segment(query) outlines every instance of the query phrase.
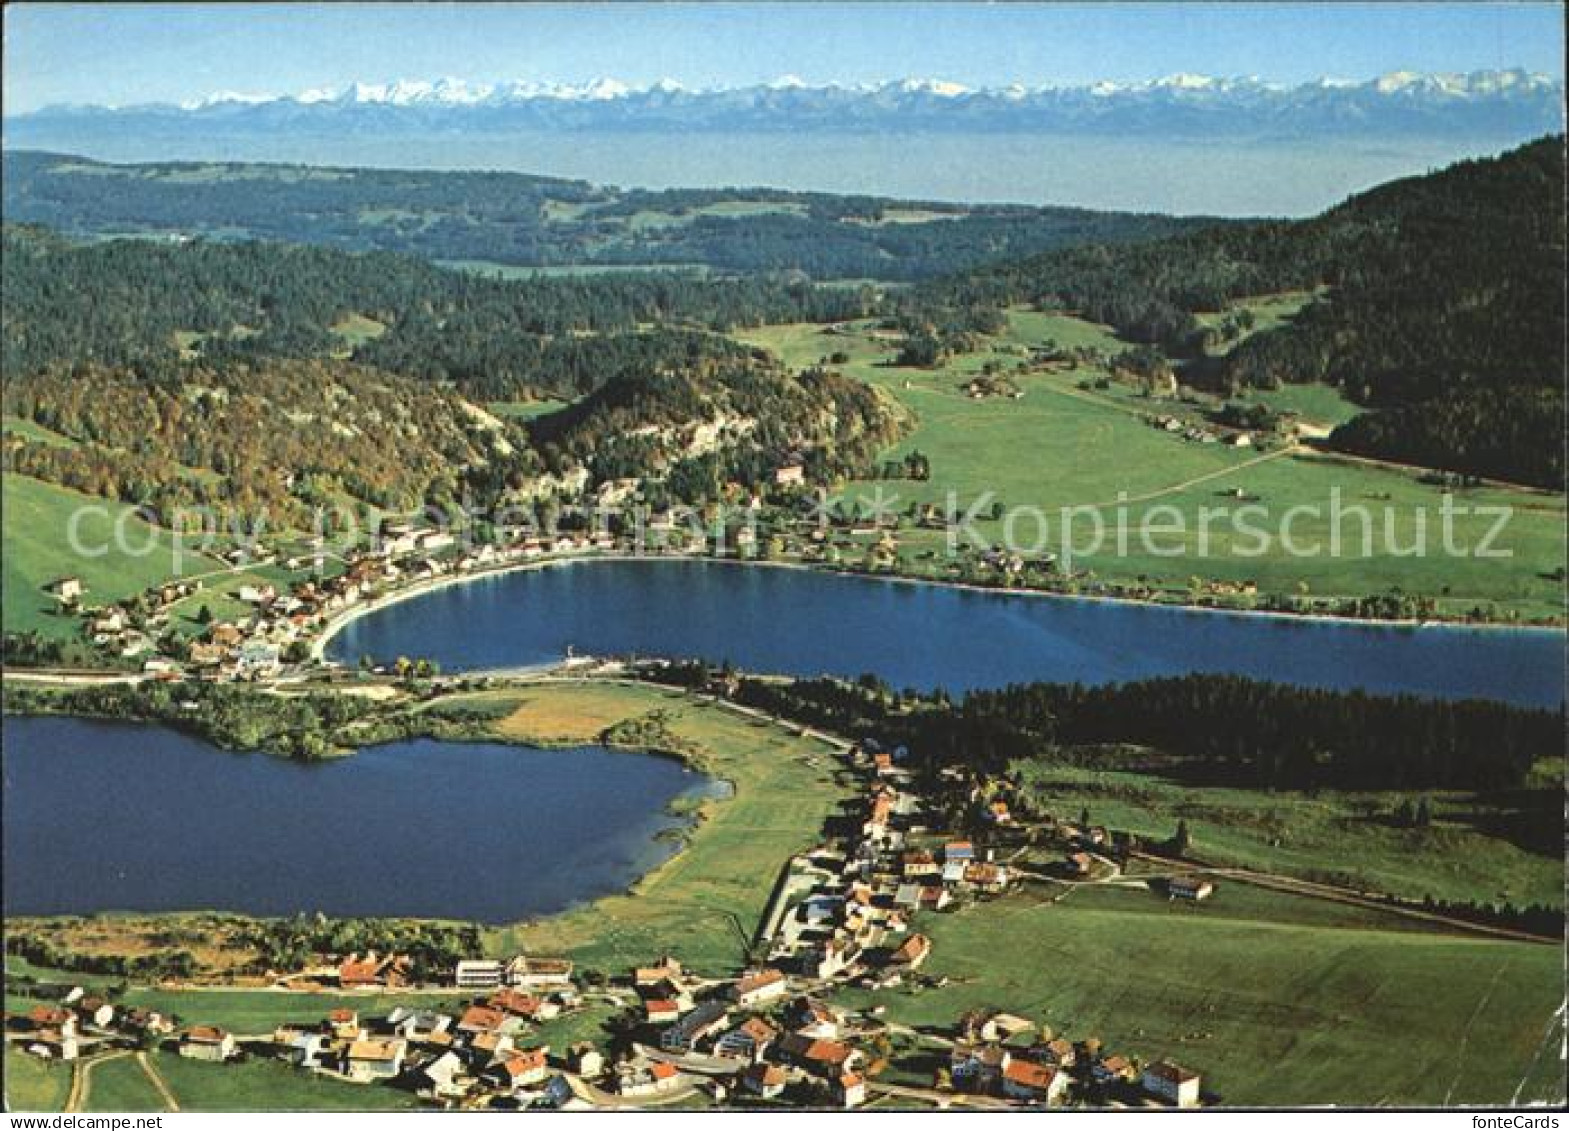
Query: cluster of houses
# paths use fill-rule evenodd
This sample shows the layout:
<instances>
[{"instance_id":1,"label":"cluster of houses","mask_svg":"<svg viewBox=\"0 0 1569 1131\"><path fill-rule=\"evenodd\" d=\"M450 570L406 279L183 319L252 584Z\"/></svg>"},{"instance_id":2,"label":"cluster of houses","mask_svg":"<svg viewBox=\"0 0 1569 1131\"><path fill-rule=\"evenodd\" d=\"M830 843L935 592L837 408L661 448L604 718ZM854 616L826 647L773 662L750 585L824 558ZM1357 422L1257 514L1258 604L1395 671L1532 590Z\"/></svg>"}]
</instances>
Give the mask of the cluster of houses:
<instances>
[{"instance_id":1,"label":"cluster of houses","mask_svg":"<svg viewBox=\"0 0 1569 1131\"><path fill-rule=\"evenodd\" d=\"M43 1059L74 1061L104 1046L163 1039L175 1031L174 1020L156 1010L141 1008L122 1008L101 994L89 992L80 986L61 987L58 1000L34 1006L25 1014L7 1015L5 1021L5 1038L30 1054Z\"/></svg>"},{"instance_id":2,"label":"cluster of houses","mask_svg":"<svg viewBox=\"0 0 1569 1131\"><path fill-rule=\"evenodd\" d=\"M1150 425L1160 431L1176 436L1191 443L1208 444L1223 443L1229 447L1248 448L1254 445L1253 433L1244 430L1222 431L1187 421L1179 417L1170 415L1157 415L1145 418Z\"/></svg>"},{"instance_id":3,"label":"cluster of houses","mask_svg":"<svg viewBox=\"0 0 1569 1131\"><path fill-rule=\"evenodd\" d=\"M268 679L279 674L293 645L308 643L336 616L406 584L522 563L550 556L614 550L616 543L610 533L541 535L510 532L508 539L458 549L452 532L391 522L370 549L344 558L344 570L330 577L318 569L325 557L319 540L308 552L279 561L275 554L249 557L237 549L224 556L237 569L277 565L290 572L313 569L310 576L289 586L259 580L239 586L228 596L251 609L245 616L208 623L197 638L171 652L158 654L159 641L168 638L175 607L204 594L204 581L200 578L154 586L131 600L89 609L84 603L86 591L79 576L57 578L48 588L64 609L83 614L92 643L125 658L143 657L144 674L173 679L187 672L203 679L223 681Z\"/></svg>"},{"instance_id":4,"label":"cluster of houses","mask_svg":"<svg viewBox=\"0 0 1569 1131\"><path fill-rule=\"evenodd\" d=\"M622 1007L611 1052L581 1042L553 1055L539 1028L585 1006L570 960L529 955L461 960L450 982L468 1001L458 1010L402 1006L369 1021L352 1008L337 1008L312 1024L282 1026L270 1034L237 1035L207 1024L177 1030L174 1020L145 1009L124 1010L78 989L7 1024L7 1036L38 1056L74 1060L98 1042L167 1041L186 1058L219 1062L245 1055L268 1055L307 1071L354 1083L391 1083L447 1107L637 1107L702 1094L718 1104L736 1100L846 1109L866 1104L891 1051L879 1009L851 1015L832 1004L834 992L848 985L875 990L946 983L921 972L934 949L919 920L965 901L995 898L1030 875L1017 862L1047 828L1062 857L1050 868L1067 880L1094 880L1119 868L1128 841L1099 825L1018 818L1025 802L1007 782L968 785L968 839L929 825L934 811L915 789L905 750L866 742L848 755L866 784L821 846L790 860L769 902L758 935L760 963L730 978L703 977L667 955L593 995ZM902 1086L918 1095L965 1094L991 1105L1052 1106L1067 1100L1197 1106L1202 1082L1196 1073L1166 1060L1142 1067L1090 1040L1075 1044L1012 1014L991 1010L963 1016L929 1087ZM279 979L280 988L375 992L408 990L413 966L405 954L346 954ZM1178 874L1161 881L1169 898L1200 901L1214 892L1203 876ZM963 793L964 770L951 766L943 771Z\"/></svg>"}]
</instances>

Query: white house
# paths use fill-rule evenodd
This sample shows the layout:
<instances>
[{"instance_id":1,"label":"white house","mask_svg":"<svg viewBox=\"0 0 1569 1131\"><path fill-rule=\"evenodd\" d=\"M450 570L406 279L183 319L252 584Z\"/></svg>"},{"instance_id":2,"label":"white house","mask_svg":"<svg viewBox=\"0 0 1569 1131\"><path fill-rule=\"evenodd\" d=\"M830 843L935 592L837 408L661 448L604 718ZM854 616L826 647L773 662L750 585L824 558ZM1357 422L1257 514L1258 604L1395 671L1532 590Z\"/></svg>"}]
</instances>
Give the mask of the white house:
<instances>
[{"instance_id":1,"label":"white house","mask_svg":"<svg viewBox=\"0 0 1569 1131\"><path fill-rule=\"evenodd\" d=\"M196 1026L188 1030L181 1038L178 1048L179 1055L185 1058L215 1062L221 1062L233 1056L236 1050L235 1036L221 1028L208 1026Z\"/></svg>"},{"instance_id":2,"label":"white house","mask_svg":"<svg viewBox=\"0 0 1569 1131\"><path fill-rule=\"evenodd\" d=\"M1197 1107L1199 1103L1201 1076L1168 1060L1161 1060L1147 1067L1143 1073L1142 1086L1147 1092L1181 1108Z\"/></svg>"},{"instance_id":3,"label":"white house","mask_svg":"<svg viewBox=\"0 0 1569 1131\"><path fill-rule=\"evenodd\" d=\"M396 1077L401 1071L407 1043L401 1040L370 1040L354 1041L350 1044L344 1059L344 1072L350 1079L358 1081L371 1081Z\"/></svg>"}]
</instances>

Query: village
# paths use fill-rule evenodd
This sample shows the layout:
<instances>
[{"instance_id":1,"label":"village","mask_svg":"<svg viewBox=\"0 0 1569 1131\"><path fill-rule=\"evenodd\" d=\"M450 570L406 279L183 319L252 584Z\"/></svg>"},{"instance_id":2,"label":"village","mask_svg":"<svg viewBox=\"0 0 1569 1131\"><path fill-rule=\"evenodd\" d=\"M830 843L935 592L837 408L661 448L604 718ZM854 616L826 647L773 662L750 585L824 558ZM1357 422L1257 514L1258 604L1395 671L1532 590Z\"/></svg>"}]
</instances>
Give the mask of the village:
<instances>
[{"instance_id":1,"label":"village","mask_svg":"<svg viewBox=\"0 0 1569 1131\"><path fill-rule=\"evenodd\" d=\"M123 1048L170 1050L185 1058L222 1063L260 1056L336 1081L403 1089L427 1105L449 1109L619 1109L673 1104L851 1109L867 1105L1002 1108L1072 1106L1195 1107L1208 1102L1199 1073L1166 1059L1144 1063L1134 1050L1108 1050L1093 1034L1066 1034L1007 1009L1007 1003L967 1012L941 1031L913 1031L885 1022L876 995L944 983L926 969L934 951L921 919L992 897L1030 878L1099 883L1119 874L1128 854L1127 838L1084 823L1014 820L1007 786L973 786L969 803L985 815L986 835L960 841L941 829L902 765L906 751L866 742L844 755L865 789L818 846L788 861L766 905L747 968L719 978L688 969L671 955L651 955L647 964L609 977L579 973L571 960L531 955L460 959L440 985L413 985L409 958L397 954L349 953L275 976L277 991L326 990L364 1000L364 1008L338 1007L264 1033L240 1033L143 1008L123 1008L104 994L61 985L57 999L6 1019L6 1040L38 1058L72 1061ZM558 1049L536 1035L591 1005L613 1009L603 1040L576 1040ZM1147 883L1171 900L1203 901L1216 890L1208 878L1183 875ZM380 995L448 991L441 1005L374 1008ZM919 1045L919 1058L892 1064L893 1039ZM843 991L860 991L861 1008L835 1003Z\"/></svg>"}]
</instances>

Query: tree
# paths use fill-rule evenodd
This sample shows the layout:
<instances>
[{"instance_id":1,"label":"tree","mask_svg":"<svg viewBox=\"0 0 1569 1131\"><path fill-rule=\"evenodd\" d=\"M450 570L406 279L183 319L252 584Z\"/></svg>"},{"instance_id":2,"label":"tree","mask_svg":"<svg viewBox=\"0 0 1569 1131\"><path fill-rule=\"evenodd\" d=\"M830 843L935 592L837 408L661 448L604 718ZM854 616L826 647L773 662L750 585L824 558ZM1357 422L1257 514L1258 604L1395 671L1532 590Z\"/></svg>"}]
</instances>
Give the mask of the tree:
<instances>
[{"instance_id":1,"label":"tree","mask_svg":"<svg viewBox=\"0 0 1569 1131\"><path fill-rule=\"evenodd\" d=\"M208 604L204 603L199 609L195 618L197 623L204 626L208 625L213 621L214 616Z\"/></svg>"},{"instance_id":2,"label":"tree","mask_svg":"<svg viewBox=\"0 0 1569 1131\"><path fill-rule=\"evenodd\" d=\"M1179 819L1172 842L1172 848L1177 855L1186 855L1191 847L1191 836L1189 828L1185 819Z\"/></svg>"}]
</instances>

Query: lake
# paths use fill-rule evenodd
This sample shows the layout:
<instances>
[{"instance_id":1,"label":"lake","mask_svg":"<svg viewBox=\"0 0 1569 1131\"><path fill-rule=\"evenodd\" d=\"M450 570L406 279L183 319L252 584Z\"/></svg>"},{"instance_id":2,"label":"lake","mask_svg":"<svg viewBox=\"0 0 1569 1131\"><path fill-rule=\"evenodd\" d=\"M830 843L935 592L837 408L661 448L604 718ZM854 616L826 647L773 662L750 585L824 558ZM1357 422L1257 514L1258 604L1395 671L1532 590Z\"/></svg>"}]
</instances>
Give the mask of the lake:
<instances>
[{"instance_id":1,"label":"lake","mask_svg":"<svg viewBox=\"0 0 1569 1131\"><path fill-rule=\"evenodd\" d=\"M386 661L401 655L437 660L447 672L559 662L570 647L580 654L691 657L731 661L746 670L802 676L878 674L896 687L967 689L1027 681L1102 683L1192 672L1225 672L1301 685L1454 698L1481 697L1554 708L1563 700L1564 633L1434 626L1420 628L1231 614L962 589L797 570L675 560L582 562L493 575L408 598L350 622L329 642L328 656L351 665L367 654Z\"/></svg>"},{"instance_id":2,"label":"lake","mask_svg":"<svg viewBox=\"0 0 1569 1131\"><path fill-rule=\"evenodd\" d=\"M74 718L4 718L4 902L8 915L209 909L273 915L320 911L332 915L411 915L507 922L547 914L622 889L674 852L674 842L659 835L684 823L666 809L677 798L725 788L667 758L588 747L547 751L514 745L413 740L368 748L347 759L311 764L220 750L202 740L162 727Z\"/></svg>"}]
</instances>

